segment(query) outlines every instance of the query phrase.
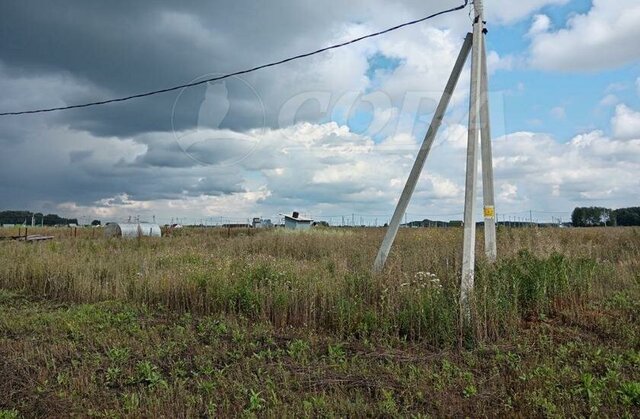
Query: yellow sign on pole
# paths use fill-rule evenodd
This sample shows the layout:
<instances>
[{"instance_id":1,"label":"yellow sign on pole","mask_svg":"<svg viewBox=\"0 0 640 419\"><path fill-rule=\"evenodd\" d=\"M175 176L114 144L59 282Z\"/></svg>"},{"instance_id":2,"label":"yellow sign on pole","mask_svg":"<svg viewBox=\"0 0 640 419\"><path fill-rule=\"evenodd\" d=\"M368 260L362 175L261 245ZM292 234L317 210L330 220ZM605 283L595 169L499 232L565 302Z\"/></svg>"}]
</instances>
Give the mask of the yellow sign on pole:
<instances>
[{"instance_id":1,"label":"yellow sign on pole","mask_svg":"<svg viewBox=\"0 0 640 419\"><path fill-rule=\"evenodd\" d=\"M484 217L487 218L494 218L495 216L495 208L492 206L485 206L484 209Z\"/></svg>"}]
</instances>

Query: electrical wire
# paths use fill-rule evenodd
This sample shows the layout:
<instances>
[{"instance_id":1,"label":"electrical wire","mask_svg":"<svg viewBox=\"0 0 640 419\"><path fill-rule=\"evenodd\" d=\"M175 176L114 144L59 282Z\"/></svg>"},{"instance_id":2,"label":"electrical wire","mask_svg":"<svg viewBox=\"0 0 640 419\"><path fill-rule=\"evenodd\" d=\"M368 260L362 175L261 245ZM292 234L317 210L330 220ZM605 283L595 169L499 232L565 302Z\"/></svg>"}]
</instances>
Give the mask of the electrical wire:
<instances>
[{"instance_id":1,"label":"electrical wire","mask_svg":"<svg viewBox=\"0 0 640 419\"><path fill-rule=\"evenodd\" d=\"M200 85L207 83L257 71L262 69L279 65L296 60L319 54L331 50L343 47L367 39L375 37L409 26L417 24L441 15L464 9L468 5L468 0L465 0L462 5L435 13L425 17L400 24L381 31L362 36L351 40L326 47L280 60L268 63L216 77L209 78L195 82L178 85L162 89L145 92L117 98L66 106L19 111L1 112L0 116L9 116L44 113L96 106L125 101L169 92Z\"/></svg>"}]
</instances>

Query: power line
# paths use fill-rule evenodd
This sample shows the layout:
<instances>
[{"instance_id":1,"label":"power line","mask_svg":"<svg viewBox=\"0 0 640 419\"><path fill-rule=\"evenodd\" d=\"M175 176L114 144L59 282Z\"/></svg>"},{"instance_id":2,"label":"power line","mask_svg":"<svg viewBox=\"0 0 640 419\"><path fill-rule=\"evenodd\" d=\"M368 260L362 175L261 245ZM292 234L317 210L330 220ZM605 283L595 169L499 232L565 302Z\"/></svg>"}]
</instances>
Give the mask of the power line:
<instances>
[{"instance_id":1,"label":"power line","mask_svg":"<svg viewBox=\"0 0 640 419\"><path fill-rule=\"evenodd\" d=\"M435 13L425 17L400 24L381 31L362 36L351 40L287 58L227 74L198 81L157 90L150 91L122 97L68 106L38 109L22 111L2 112L0 116L11 116L29 114L44 113L97 106L112 103L125 101L169 92L200 85L210 82L222 80L231 77L249 73L266 68L280 65L285 63L319 54L331 50L336 49L371 38L375 37L434 18L441 15L464 9L468 5L468 0L465 0L462 5Z\"/></svg>"}]
</instances>

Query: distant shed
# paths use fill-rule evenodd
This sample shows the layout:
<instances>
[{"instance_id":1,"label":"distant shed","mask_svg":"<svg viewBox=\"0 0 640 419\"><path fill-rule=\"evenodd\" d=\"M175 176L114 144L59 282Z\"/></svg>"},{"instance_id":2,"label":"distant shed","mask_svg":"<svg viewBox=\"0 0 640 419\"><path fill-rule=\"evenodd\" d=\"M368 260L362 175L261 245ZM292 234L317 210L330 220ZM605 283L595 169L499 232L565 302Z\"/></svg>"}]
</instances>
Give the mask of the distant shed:
<instances>
[{"instance_id":1,"label":"distant shed","mask_svg":"<svg viewBox=\"0 0 640 419\"><path fill-rule=\"evenodd\" d=\"M106 223L104 230L105 237L117 237L134 238L142 236L157 237L161 237L161 230L159 224L147 223Z\"/></svg>"},{"instance_id":2,"label":"distant shed","mask_svg":"<svg viewBox=\"0 0 640 419\"><path fill-rule=\"evenodd\" d=\"M311 227L313 220L308 218L301 217L298 212L293 212L292 215L284 215L284 224L286 229L301 230L307 230Z\"/></svg>"}]
</instances>

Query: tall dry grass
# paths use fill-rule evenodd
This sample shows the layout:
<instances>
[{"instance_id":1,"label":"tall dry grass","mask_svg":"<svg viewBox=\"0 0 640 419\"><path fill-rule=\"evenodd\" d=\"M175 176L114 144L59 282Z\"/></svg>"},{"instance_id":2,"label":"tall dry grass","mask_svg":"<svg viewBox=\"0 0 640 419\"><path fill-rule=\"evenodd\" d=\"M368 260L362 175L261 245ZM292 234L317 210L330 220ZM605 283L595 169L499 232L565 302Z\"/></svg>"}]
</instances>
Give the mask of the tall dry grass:
<instances>
[{"instance_id":1,"label":"tall dry grass","mask_svg":"<svg viewBox=\"0 0 640 419\"><path fill-rule=\"evenodd\" d=\"M458 333L458 292L462 229L401 229L384 274L372 275L370 268L384 233L383 229L321 229L306 233L293 233L282 230L237 230L230 234L224 229L183 229L168 237L127 240L102 238L92 230L80 230L76 238L64 230L58 231L56 240L34 244L0 241L0 287L62 301L85 302L116 300L164 306L174 310L208 314L236 315L269 322L278 327L310 327L344 335L385 335L419 339L436 346L449 345L456 341ZM500 261L490 266L482 258L478 260L474 309L476 338L489 340L514 331L523 318L551 315L560 310L580 310L590 302L623 288L638 287L640 275L640 229L500 229L498 235ZM482 237L479 233L477 254L482 255Z\"/></svg>"}]
</instances>

